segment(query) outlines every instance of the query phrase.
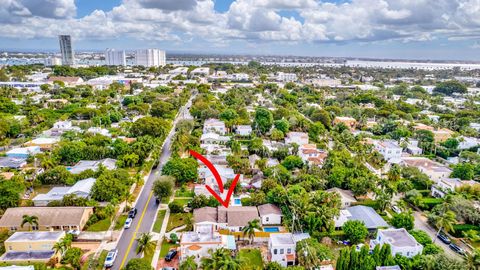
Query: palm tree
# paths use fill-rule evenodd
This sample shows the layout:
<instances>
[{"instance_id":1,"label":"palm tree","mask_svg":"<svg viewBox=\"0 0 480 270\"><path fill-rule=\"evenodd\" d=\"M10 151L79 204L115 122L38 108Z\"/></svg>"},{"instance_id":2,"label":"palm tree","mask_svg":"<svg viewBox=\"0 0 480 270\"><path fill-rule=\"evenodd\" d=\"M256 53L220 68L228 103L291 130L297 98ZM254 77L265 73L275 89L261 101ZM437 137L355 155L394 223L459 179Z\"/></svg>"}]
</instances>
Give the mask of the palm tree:
<instances>
[{"instance_id":1,"label":"palm tree","mask_svg":"<svg viewBox=\"0 0 480 270\"><path fill-rule=\"evenodd\" d=\"M124 211L125 212L127 211L129 204L129 203L133 202L134 198L133 194L128 190L126 190L123 197L124 197L125 204Z\"/></svg>"},{"instance_id":2,"label":"palm tree","mask_svg":"<svg viewBox=\"0 0 480 270\"><path fill-rule=\"evenodd\" d=\"M437 226L438 230L436 236L438 236L443 229L447 232L451 231L454 232L453 224L454 225L456 221L456 216L454 212L449 210L435 217L435 225ZM435 242L437 238L433 241Z\"/></svg>"},{"instance_id":3,"label":"palm tree","mask_svg":"<svg viewBox=\"0 0 480 270\"><path fill-rule=\"evenodd\" d=\"M260 222L259 219L255 219L253 220L248 222L248 223L243 229L242 228L243 236L247 235L250 241L250 244L253 243L255 235L255 230L260 230L261 228L260 224L258 223Z\"/></svg>"},{"instance_id":4,"label":"palm tree","mask_svg":"<svg viewBox=\"0 0 480 270\"><path fill-rule=\"evenodd\" d=\"M214 251L209 249L209 256L201 258L201 268L205 270L241 270L241 262L239 259L232 257L231 251L221 248Z\"/></svg>"},{"instance_id":5,"label":"palm tree","mask_svg":"<svg viewBox=\"0 0 480 270\"><path fill-rule=\"evenodd\" d=\"M153 250L155 247L155 243L156 242L152 241L152 235L148 233L142 233L139 238L136 239L137 243L137 247L136 250L137 254L139 254L146 251L153 251Z\"/></svg>"},{"instance_id":6,"label":"palm tree","mask_svg":"<svg viewBox=\"0 0 480 270\"><path fill-rule=\"evenodd\" d=\"M26 223L27 225L27 222L30 226L30 231L34 225L35 226L38 227L39 223L38 222L38 217L36 216L23 215L22 220L21 227L23 228Z\"/></svg>"},{"instance_id":7,"label":"palm tree","mask_svg":"<svg viewBox=\"0 0 480 270\"><path fill-rule=\"evenodd\" d=\"M180 264L179 269L182 270L197 270L198 268L198 266L196 262L195 261L195 257L193 256L189 256Z\"/></svg>"},{"instance_id":8,"label":"palm tree","mask_svg":"<svg viewBox=\"0 0 480 270\"><path fill-rule=\"evenodd\" d=\"M66 248L63 242L62 241L56 242L52 248L53 251L54 249L55 254L59 254L59 252L62 256L66 250Z\"/></svg>"}]
</instances>

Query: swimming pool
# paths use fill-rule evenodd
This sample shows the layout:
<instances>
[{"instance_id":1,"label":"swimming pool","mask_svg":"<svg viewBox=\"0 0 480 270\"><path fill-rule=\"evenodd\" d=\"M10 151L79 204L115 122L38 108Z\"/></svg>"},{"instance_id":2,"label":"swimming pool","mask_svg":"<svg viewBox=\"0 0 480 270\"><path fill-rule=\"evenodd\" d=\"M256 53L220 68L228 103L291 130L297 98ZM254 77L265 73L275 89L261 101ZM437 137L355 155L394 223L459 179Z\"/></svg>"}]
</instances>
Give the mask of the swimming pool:
<instances>
[{"instance_id":1,"label":"swimming pool","mask_svg":"<svg viewBox=\"0 0 480 270\"><path fill-rule=\"evenodd\" d=\"M277 227L264 227L263 230L265 232L279 232L279 228Z\"/></svg>"},{"instance_id":2,"label":"swimming pool","mask_svg":"<svg viewBox=\"0 0 480 270\"><path fill-rule=\"evenodd\" d=\"M237 198L235 198L234 201L234 205L239 206L243 205L241 203L241 199Z\"/></svg>"}]
</instances>

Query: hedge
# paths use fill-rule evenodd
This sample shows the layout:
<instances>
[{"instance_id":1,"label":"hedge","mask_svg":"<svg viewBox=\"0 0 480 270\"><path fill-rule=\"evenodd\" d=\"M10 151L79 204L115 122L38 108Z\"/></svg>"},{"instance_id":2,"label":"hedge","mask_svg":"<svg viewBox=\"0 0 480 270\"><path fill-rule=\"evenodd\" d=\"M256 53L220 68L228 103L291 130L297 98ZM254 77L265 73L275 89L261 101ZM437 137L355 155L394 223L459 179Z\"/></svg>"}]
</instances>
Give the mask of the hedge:
<instances>
[{"instance_id":1,"label":"hedge","mask_svg":"<svg viewBox=\"0 0 480 270\"><path fill-rule=\"evenodd\" d=\"M463 237L463 232L467 231L472 230L478 231L480 234L480 226L477 226L469 224L454 224L453 227L454 231L449 232L454 236L457 237Z\"/></svg>"}]
</instances>

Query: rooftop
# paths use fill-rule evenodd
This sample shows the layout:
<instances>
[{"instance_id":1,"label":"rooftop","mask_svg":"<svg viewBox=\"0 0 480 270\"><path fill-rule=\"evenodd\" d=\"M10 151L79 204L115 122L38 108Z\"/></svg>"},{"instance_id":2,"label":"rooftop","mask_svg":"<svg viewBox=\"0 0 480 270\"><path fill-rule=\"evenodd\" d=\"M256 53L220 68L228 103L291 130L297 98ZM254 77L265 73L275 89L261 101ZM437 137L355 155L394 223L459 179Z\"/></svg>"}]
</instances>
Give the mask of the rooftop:
<instances>
[{"instance_id":1,"label":"rooftop","mask_svg":"<svg viewBox=\"0 0 480 270\"><path fill-rule=\"evenodd\" d=\"M39 224L43 226L52 226L75 225L79 225L85 212L91 210L93 207L17 207L15 208L8 208L0 220L0 227L19 227L22 221L24 215L33 215L38 217Z\"/></svg>"},{"instance_id":2,"label":"rooftop","mask_svg":"<svg viewBox=\"0 0 480 270\"><path fill-rule=\"evenodd\" d=\"M385 242L386 242L393 246L402 247L414 247L420 244L415 240L415 238L408 233L404 228L399 228L401 229L393 229L379 230L379 235L380 233L383 237Z\"/></svg>"},{"instance_id":3,"label":"rooftop","mask_svg":"<svg viewBox=\"0 0 480 270\"><path fill-rule=\"evenodd\" d=\"M272 245L295 245L295 242L291 233L276 233L270 235L270 240L272 243Z\"/></svg>"},{"instance_id":4,"label":"rooftop","mask_svg":"<svg viewBox=\"0 0 480 270\"><path fill-rule=\"evenodd\" d=\"M23 242L27 241L30 242L39 241L58 240L62 238L65 234L65 232L61 231L37 231L35 232L16 232L5 241L10 242Z\"/></svg>"},{"instance_id":5,"label":"rooftop","mask_svg":"<svg viewBox=\"0 0 480 270\"><path fill-rule=\"evenodd\" d=\"M347 218L350 220L359 220L364 222L366 227L369 229L377 228L382 227L389 227L389 226L381 216L377 214L373 208L365 206L359 205L351 207L347 208L347 209L350 214L351 215Z\"/></svg>"},{"instance_id":6,"label":"rooftop","mask_svg":"<svg viewBox=\"0 0 480 270\"><path fill-rule=\"evenodd\" d=\"M24 252L10 251L4 254L0 259L0 260L5 261L20 261L41 260L47 260L51 258L54 254L54 253L53 249L52 251L36 251Z\"/></svg>"}]
</instances>

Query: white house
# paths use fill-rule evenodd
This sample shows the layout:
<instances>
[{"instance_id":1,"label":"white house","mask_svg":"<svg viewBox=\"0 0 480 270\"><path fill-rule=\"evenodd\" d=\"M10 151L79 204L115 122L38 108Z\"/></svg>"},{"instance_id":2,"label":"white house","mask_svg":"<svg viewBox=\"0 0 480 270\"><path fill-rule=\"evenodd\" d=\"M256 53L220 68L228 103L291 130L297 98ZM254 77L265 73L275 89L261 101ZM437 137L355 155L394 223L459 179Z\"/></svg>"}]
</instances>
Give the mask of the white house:
<instances>
[{"instance_id":1,"label":"white house","mask_svg":"<svg viewBox=\"0 0 480 270\"><path fill-rule=\"evenodd\" d=\"M87 131L87 132L95 134L99 134L107 137L112 137L112 136L108 130L104 128L96 127L90 127Z\"/></svg>"},{"instance_id":2,"label":"white house","mask_svg":"<svg viewBox=\"0 0 480 270\"><path fill-rule=\"evenodd\" d=\"M217 119L214 119L213 118L205 120L203 129L203 133L207 133L212 132L217 133L221 135L225 135L226 131L225 123L224 122Z\"/></svg>"},{"instance_id":3,"label":"white house","mask_svg":"<svg viewBox=\"0 0 480 270\"><path fill-rule=\"evenodd\" d=\"M300 146L301 145L308 144L309 142L308 134L303 132L289 132L286 137L285 139L285 143L288 144L292 144L294 143Z\"/></svg>"},{"instance_id":4,"label":"white house","mask_svg":"<svg viewBox=\"0 0 480 270\"><path fill-rule=\"evenodd\" d=\"M236 248L235 240L233 235L221 235L217 233L207 233L189 232L185 232L181 234L180 245L180 262L191 256L193 256L196 262L199 263L201 258L205 257L209 257L209 250L215 250L221 248L225 248L231 250L235 250Z\"/></svg>"},{"instance_id":5,"label":"white house","mask_svg":"<svg viewBox=\"0 0 480 270\"><path fill-rule=\"evenodd\" d=\"M32 200L35 206L47 206L50 202L62 200L65 195L69 195L73 194L79 197L88 198L90 195L91 190L96 180L95 178L86 178L88 179L81 180L76 183L70 187L55 187L51 189L48 193L44 194L39 194Z\"/></svg>"},{"instance_id":6,"label":"white house","mask_svg":"<svg viewBox=\"0 0 480 270\"><path fill-rule=\"evenodd\" d=\"M408 144L407 145L406 151L411 154L414 155L420 155L424 152L423 151L419 146L418 148L418 140L409 140Z\"/></svg>"},{"instance_id":7,"label":"white house","mask_svg":"<svg viewBox=\"0 0 480 270\"><path fill-rule=\"evenodd\" d=\"M412 167L416 167L422 172L429 176L432 181L437 182L442 178L449 177L452 172L451 169L439 163L423 157L403 157L400 164L404 166Z\"/></svg>"},{"instance_id":8,"label":"white house","mask_svg":"<svg viewBox=\"0 0 480 270\"><path fill-rule=\"evenodd\" d=\"M341 209L344 209L350 207L352 203L356 203L357 201L354 196L353 194L354 193L349 190L345 190L337 188L332 188L325 191L328 192L335 192L339 194L341 201Z\"/></svg>"},{"instance_id":9,"label":"white house","mask_svg":"<svg viewBox=\"0 0 480 270\"><path fill-rule=\"evenodd\" d=\"M468 185L480 185L478 182L472 181L462 181L461 179L457 178L448 178L446 177L441 179L431 187L431 192L432 196L437 197L443 198L444 197L449 193L454 192L456 188L457 188Z\"/></svg>"},{"instance_id":10,"label":"white house","mask_svg":"<svg viewBox=\"0 0 480 270\"><path fill-rule=\"evenodd\" d=\"M29 156L33 156L39 153L41 153L41 150L39 146L32 146L28 147L14 148L6 152L6 156L12 158L28 158Z\"/></svg>"},{"instance_id":11,"label":"white house","mask_svg":"<svg viewBox=\"0 0 480 270\"><path fill-rule=\"evenodd\" d=\"M278 72L276 78L278 81L285 82L292 82L297 81L297 75L294 73L290 73Z\"/></svg>"},{"instance_id":12,"label":"white house","mask_svg":"<svg viewBox=\"0 0 480 270\"><path fill-rule=\"evenodd\" d=\"M242 136L250 136L252 132L252 127L249 125L238 125L235 131L237 135Z\"/></svg>"},{"instance_id":13,"label":"white house","mask_svg":"<svg viewBox=\"0 0 480 270\"><path fill-rule=\"evenodd\" d=\"M96 171L101 165L105 167L109 170L113 170L116 169L116 160L114 159L107 158L105 159L95 161L89 160L83 160L79 161L76 165L67 169L73 174L79 174L82 172L90 169L91 170Z\"/></svg>"},{"instance_id":14,"label":"white house","mask_svg":"<svg viewBox=\"0 0 480 270\"><path fill-rule=\"evenodd\" d=\"M218 133L208 132L210 133L205 133L201 135L200 142L203 144L218 144L223 145L230 141L230 137L226 136L219 135Z\"/></svg>"},{"instance_id":15,"label":"white house","mask_svg":"<svg viewBox=\"0 0 480 270\"><path fill-rule=\"evenodd\" d=\"M291 266L295 265L296 255L296 243L292 234L290 233L276 233L274 234L270 234L268 245L268 256L270 261L278 263L284 267Z\"/></svg>"},{"instance_id":16,"label":"white house","mask_svg":"<svg viewBox=\"0 0 480 270\"><path fill-rule=\"evenodd\" d=\"M251 206L230 206L228 209L221 206L216 208L210 207L204 207L193 210L194 225L193 227L195 232L204 234L216 232L220 229L226 229L233 232L240 232L248 223L248 222L259 218L257 207Z\"/></svg>"},{"instance_id":17,"label":"white house","mask_svg":"<svg viewBox=\"0 0 480 270\"><path fill-rule=\"evenodd\" d=\"M373 143L376 150L383 156L385 160L397 159L401 158L402 153L402 149L395 140L374 140Z\"/></svg>"},{"instance_id":18,"label":"white house","mask_svg":"<svg viewBox=\"0 0 480 270\"><path fill-rule=\"evenodd\" d=\"M468 137L462 136L457 138L457 139L459 142L457 149L462 150L464 150L475 147L480 145L480 139L472 137Z\"/></svg>"},{"instance_id":19,"label":"white house","mask_svg":"<svg viewBox=\"0 0 480 270\"><path fill-rule=\"evenodd\" d=\"M377 237L369 243L372 250L377 244L381 246L385 244L389 244L391 248L392 257L398 254L405 257L411 258L418 254L421 254L423 250L423 246L417 242L415 238L408 233L404 228L398 229L392 229L378 230Z\"/></svg>"},{"instance_id":20,"label":"white house","mask_svg":"<svg viewBox=\"0 0 480 270\"><path fill-rule=\"evenodd\" d=\"M283 216L281 211L280 208L272 204L266 204L258 206L258 210L260 217L260 218L262 225L277 225L282 224L282 216Z\"/></svg>"}]
</instances>

